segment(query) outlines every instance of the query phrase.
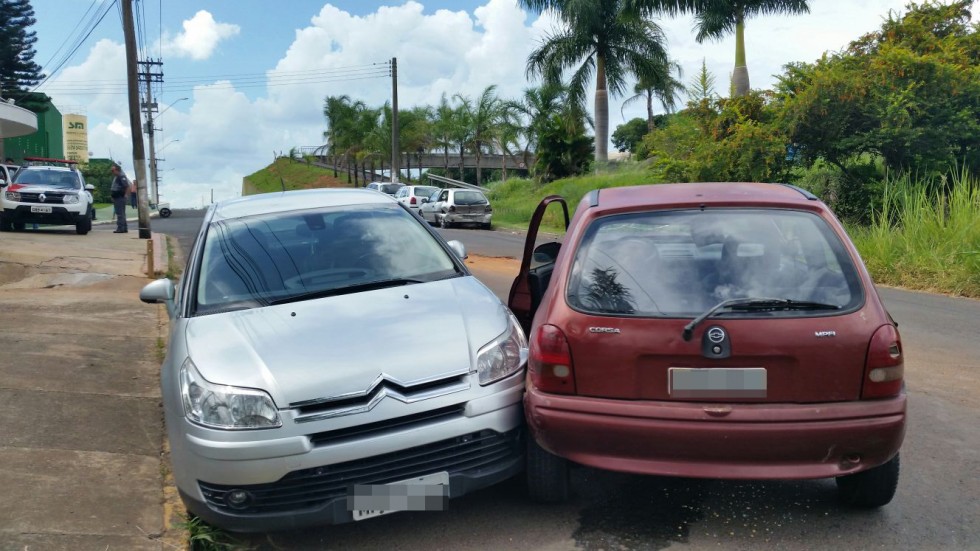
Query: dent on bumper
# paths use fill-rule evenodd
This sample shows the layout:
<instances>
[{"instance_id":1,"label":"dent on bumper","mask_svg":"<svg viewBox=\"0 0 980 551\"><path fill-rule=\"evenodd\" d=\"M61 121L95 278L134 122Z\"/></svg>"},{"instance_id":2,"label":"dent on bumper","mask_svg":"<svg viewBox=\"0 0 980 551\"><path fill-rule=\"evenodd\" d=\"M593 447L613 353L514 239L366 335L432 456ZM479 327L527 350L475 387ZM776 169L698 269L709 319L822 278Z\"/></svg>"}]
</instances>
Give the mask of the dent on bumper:
<instances>
[{"instance_id":1,"label":"dent on bumper","mask_svg":"<svg viewBox=\"0 0 980 551\"><path fill-rule=\"evenodd\" d=\"M642 474L710 478L745 479L799 479L831 477L861 471L884 463L897 453L904 438L906 402L905 394L893 399L826 404L719 404L615 400L551 395L529 387L524 401L530 431L540 444L553 453L578 463L604 469Z\"/></svg>"}]
</instances>

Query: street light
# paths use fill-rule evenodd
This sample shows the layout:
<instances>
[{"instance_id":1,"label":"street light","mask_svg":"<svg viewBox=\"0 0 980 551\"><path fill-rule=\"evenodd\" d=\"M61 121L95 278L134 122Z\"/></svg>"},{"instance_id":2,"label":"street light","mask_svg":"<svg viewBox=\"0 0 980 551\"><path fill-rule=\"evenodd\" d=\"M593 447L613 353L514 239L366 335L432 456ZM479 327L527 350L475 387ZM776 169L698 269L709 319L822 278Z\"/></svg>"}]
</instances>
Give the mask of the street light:
<instances>
[{"instance_id":1,"label":"street light","mask_svg":"<svg viewBox=\"0 0 980 551\"><path fill-rule=\"evenodd\" d=\"M159 198L156 165L156 156L157 152L154 145L154 137L155 129L152 114L152 110L148 114L148 128L150 151L150 181L153 191L153 204L159 204ZM179 102L189 99L188 97L183 97L172 102L164 109L157 114L157 119L172 107Z\"/></svg>"}]
</instances>

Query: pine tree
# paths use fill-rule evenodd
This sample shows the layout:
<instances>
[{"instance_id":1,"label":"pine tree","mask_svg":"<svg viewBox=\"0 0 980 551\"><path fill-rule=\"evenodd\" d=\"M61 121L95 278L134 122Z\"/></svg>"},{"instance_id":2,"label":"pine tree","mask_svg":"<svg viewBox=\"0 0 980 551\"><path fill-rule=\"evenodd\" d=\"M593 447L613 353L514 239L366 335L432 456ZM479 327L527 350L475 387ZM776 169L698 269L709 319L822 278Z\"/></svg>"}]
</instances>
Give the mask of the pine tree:
<instances>
[{"instance_id":1,"label":"pine tree","mask_svg":"<svg viewBox=\"0 0 980 551\"><path fill-rule=\"evenodd\" d=\"M29 30L36 22L30 0L0 0L0 97L18 97L28 92L30 88L37 85L44 77L38 64L33 61L36 52L33 46L37 40L36 33Z\"/></svg>"}]
</instances>

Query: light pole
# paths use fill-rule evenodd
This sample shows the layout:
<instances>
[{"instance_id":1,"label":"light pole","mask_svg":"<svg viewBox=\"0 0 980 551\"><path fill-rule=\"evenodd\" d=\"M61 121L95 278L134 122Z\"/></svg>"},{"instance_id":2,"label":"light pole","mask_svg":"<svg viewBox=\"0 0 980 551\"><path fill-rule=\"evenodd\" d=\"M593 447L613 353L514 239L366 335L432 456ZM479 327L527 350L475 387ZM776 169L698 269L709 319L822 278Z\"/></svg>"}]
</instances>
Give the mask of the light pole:
<instances>
[{"instance_id":1,"label":"light pole","mask_svg":"<svg viewBox=\"0 0 980 551\"><path fill-rule=\"evenodd\" d=\"M152 109L147 111L148 119L148 127L147 131L149 136L150 160L150 181L153 187L153 204L158 205L159 201L156 154L154 140L155 128L152 113ZM183 97L172 102L157 115L157 119L178 102L190 99L187 97Z\"/></svg>"}]
</instances>

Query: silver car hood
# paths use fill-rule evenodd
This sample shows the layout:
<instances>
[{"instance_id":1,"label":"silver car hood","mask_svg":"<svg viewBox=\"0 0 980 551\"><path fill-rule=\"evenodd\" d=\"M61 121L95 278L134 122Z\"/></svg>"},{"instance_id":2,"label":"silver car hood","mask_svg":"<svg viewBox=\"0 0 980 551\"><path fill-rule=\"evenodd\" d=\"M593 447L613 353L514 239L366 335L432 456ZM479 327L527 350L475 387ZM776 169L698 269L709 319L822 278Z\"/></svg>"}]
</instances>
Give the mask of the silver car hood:
<instances>
[{"instance_id":1,"label":"silver car hood","mask_svg":"<svg viewBox=\"0 0 980 551\"><path fill-rule=\"evenodd\" d=\"M475 369L476 351L508 329L507 309L493 293L471 275L435 282L404 286L260 308L196 317L187 321L185 335L188 353L203 377L213 383L267 390L281 409L293 403L365 392L381 376L404 385Z\"/></svg>"}]
</instances>

